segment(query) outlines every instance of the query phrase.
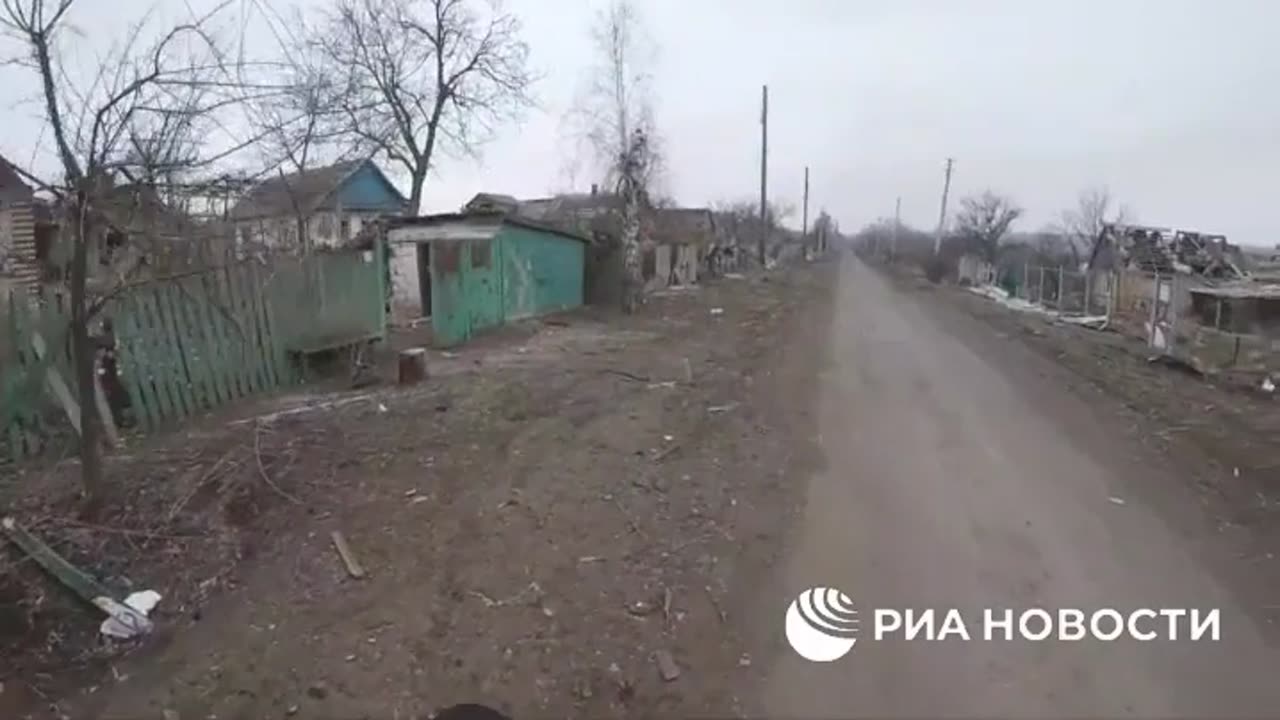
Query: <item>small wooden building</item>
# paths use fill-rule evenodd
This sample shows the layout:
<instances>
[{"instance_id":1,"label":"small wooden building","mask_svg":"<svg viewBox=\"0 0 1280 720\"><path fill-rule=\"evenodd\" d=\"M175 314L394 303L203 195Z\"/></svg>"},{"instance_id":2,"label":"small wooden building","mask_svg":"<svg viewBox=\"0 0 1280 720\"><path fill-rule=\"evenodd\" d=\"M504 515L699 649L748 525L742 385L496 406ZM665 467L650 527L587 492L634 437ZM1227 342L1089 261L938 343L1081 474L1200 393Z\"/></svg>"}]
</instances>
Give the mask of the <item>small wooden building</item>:
<instances>
[{"instance_id":1,"label":"small wooden building","mask_svg":"<svg viewBox=\"0 0 1280 720\"><path fill-rule=\"evenodd\" d=\"M513 216L471 213L437 215L399 220L388 232L393 292L392 314L398 322L430 317L434 343L444 347L460 344L479 331L516 320L574 308L583 305L585 262L588 238Z\"/></svg>"}]
</instances>

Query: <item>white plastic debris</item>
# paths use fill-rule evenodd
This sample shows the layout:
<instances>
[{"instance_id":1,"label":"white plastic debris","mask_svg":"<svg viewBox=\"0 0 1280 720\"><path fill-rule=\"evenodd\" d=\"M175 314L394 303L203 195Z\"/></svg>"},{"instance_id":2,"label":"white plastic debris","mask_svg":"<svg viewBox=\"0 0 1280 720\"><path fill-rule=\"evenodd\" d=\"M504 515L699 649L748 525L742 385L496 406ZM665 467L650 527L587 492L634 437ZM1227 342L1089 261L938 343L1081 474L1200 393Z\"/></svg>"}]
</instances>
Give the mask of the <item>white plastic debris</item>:
<instances>
[{"instance_id":1,"label":"white plastic debris","mask_svg":"<svg viewBox=\"0 0 1280 720\"><path fill-rule=\"evenodd\" d=\"M1268 393L1271 393L1275 391L1276 387L1270 376L1263 379L1261 387L1262 390Z\"/></svg>"},{"instance_id":2,"label":"white plastic debris","mask_svg":"<svg viewBox=\"0 0 1280 720\"><path fill-rule=\"evenodd\" d=\"M1109 498L1110 503L1120 506L1126 505L1126 501L1124 499L1117 497L1113 496Z\"/></svg>"},{"instance_id":3,"label":"white plastic debris","mask_svg":"<svg viewBox=\"0 0 1280 720\"><path fill-rule=\"evenodd\" d=\"M388 408L385 404L379 403L378 408L379 413L384 413L388 412Z\"/></svg>"},{"instance_id":4,"label":"white plastic debris","mask_svg":"<svg viewBox=\"0 0 1280 720\"><path fill-rule=\"evenodd\" d=\"M719 307L715 307L710 309L710 314L714 316L722 315L724 313L724 309Z\"/></svg>"},{"instance_id":5,"label":"white plastic debris","mask_svg":"<svg viewBox=\"0 0 1280 720\"><path fill-rule=\"evenodd\" d=\"M154 627L148 616L162 598L160 594L151 589L132 593L121 604L106 596L95 598L94 603L109 616L100 626L100 632L107 636L122 639L129 639L150 633Z\"/></svg>"}]
</instances>

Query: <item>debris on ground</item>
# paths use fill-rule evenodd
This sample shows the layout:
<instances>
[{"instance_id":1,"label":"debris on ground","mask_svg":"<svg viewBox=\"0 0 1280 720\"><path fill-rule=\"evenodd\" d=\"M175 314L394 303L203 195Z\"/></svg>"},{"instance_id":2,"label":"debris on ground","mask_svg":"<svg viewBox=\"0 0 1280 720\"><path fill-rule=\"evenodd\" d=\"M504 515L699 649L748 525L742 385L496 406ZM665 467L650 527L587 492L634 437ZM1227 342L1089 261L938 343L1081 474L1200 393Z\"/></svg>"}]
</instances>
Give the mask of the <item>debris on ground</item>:
<instances>
[{"instance_id":1,"label":"debris on ground","mask_svg":"<svg viewBox=\"0 0 1280 720\"><path fill-rule=\"evenodd\" d=\"M153 626L148 615L162 597L158 593L148 590L131 593L123 602L115 601L111 591L95 578L72 564L9 516L0 520L0 526L12 542L49 574L86 602L102 610L108 617L100 624L100 633L118 639L130 639L151 633Z\"/></svg>"},{"instance_id":2,"label":"debris on ground","mask_svg":"<svg viewBox=\"0 0 1280 720\"><path fill-rule=\"evenodd\" d=\"M348 574L354 579L361 579L365 577L366 573L363 567L359 562L349 545L343 533L335 530L331 532L331 540Z\"/></svg>"},{"instance_id":3,"label":"debris on ground","mask_svg":"<svg viewBox=\"0 0 1280 720\"><path fill-rule=\"evenodd\" d=\"M671 682L679 678L681 674L680 669L671 653L664 649L655 652L654 657L661 679L665 682Z\"/></svg>"}]
</instances>

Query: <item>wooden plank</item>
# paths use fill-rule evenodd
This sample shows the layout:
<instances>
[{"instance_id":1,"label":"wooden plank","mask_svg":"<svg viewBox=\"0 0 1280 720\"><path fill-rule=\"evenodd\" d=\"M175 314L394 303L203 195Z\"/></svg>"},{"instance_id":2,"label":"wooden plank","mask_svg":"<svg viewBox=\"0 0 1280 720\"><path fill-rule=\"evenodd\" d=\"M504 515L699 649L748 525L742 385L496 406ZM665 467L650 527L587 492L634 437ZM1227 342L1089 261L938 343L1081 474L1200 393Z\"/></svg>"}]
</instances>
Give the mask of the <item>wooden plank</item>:
<instances>
[{"instance_id":1,"label":"wooden plank","mask_svg":"<svg viewBox=\"0 0 1280 720\"><path fill-rule=\"evenodd\" d=\"M122 381L129 396L135 421L146 430L154 429L159 424L155 409L156 399L146 371L144 342L139 333L137 300L131 293L116 301L113 317L117 334L117 361Z\"/></svg>"},{"instance_id":2,"label":"wooden plank","mask_svg":"<svg viewBox=\"0 0 1280 720\"><path fill-rule=\"evenodd\" d=\"M243 280L253 291L245 294L247 312L252 318L253 337L252 374L259 392L264 392L277 386L275 375L271 368L271 351L266 321L262 308L267 304L262 300L264 279L256 264L246 265Z\"/></svg>"},{"instance_id":3,"label":"wooden plank","mask_svg":"<svg viewBox=\"0 0 1280 720\"><path fill-rule=\"evenodd\" d=\"M209 360L211 352L200 310L202 299L199 293L198 277L187 277L175 284L179 291L181 311L179 317L184 326L184 345L187 356L187 364L192 384L193 398L200 410L208 411L218 404L211 373Z\"/></svg>"},{"instance_id":4,"label":"wooden plank","mask_svg":"<svg viewBox=\"0 0 1280 720\"><path fill-rule=\"evenodd\" d=\"M241 370L243 337L241 321L232 302L233 292L230 276L231 271L230 267L224 267L213 276L216 295L215 304L211 309L218 318L217 329L223 340L223 363L222 374L232 401L248 395Z\"/></svg>"},{"instance_id":5,"label":"wooden plank","mask_svg":"<svg viewBox=\"0 0 1280 720\"><path fill-rule=\"evenodd\" d=\"M240 267L236 274L237 288L237 302L246 334L244 369L250 387L253 393L260 393L268 388L263 366L264 360L261 336L261 321L257 312L254 299L262 292L253 273L254 265L248 264Z\"/></svg>"},{"instance_id":6,"label":"wooden plank","mask_svg":"<svg viewBox=\"0 0 1280 720\"><path fill-rule=\"evenodd\" d=\"M22 436L20 415L16 410L16 405L20 402L21 384L25 379L21 371L21 360L19 350L24 345L18 327L15 303L15 293L10 291L5 299L7 311L6 320L6 332L8 336L8 347L13 349L13 354L9 365L5 384L0 386L0 390L13 393L14 410L3 414L10 446L11 458L16 461L24 459L24 441Z\"/></svg>"},{"instance_id":7,"label":"wooden plank","mask_svg":"<svg viewBox=\"0 0 1280 720\"><path fill-rule=\"evenodd\" d=\"M139 305L142 309L143 331L148 346L147 359L149 380L155 392L157 400L156 408L158 419L163 422L180 417L172 387L172 379L169 364L169 350L157 309L156 292L154 288L148 288L138 295Z\"/></svg>"},{"instance_id":8,"label":"wooden plank","mask_svg":"<svg viewBox=\"0 0 1280 720\"><path fill-rule=\"evenodd\" d=\"M284 345L285 338L281 328L287 327L281 323L281 311L293 308L282 307L279 302L273 301L274 295L270 292L263 292L259 299L259 313L263 319L264 357L265 367L273 387L277 387L294 383L294 377ZM271 286L270 282L263 278L263 286Z\"/></svg>"},{"instance_id":9,"label":"wooden plank","mask_svg":"<svg viewBox=\"0 0 1280 720\"><path fill-rule=\"evenodd\" d=\"M51 394L58 402L78 435L82 434L82 426L81 409L70 389L56 366L51 363L44 371L46 384ZM31 344L37 360L44 360L49 351L40 331L36 331L31 334Z\"/></svg>"},{"instance_id":10,"label":"wooden plank","mask_svg":"<svg viewBox=\"0 0 1280 720\"><path fill-rule=\"evenodd\" d=\"M206 273L197 277L201 301L198 309L199 321L202 327L209 355L208 361L209 377L216 402L220 405L229 402L231 398L226 379L225 370L224 340L219 332L222 320L218 315L214 306L216 299L210 288L215 278L212 274Z\"/></svg>"},{"instance_id":11,"label":"wooden plank","mask_svg":"<svg viewBox=\"0 0 1280 720\"><path fill-rule=\"evenodd\" d=\"M249 396L261 391L261 384L256 366L257 334L248 296L252 290L244 278L244 264L228 269L227 277L229 293L227 299L239 326L239 354L236 365L244 395Z\"/></svg>"},{"instance_id":12,"label":"wooden plank","mask_svg":"<svg viewBox=\"0 0 1280 720\"><path fill-rule=\"evenodd\" d=\"M281 350L276 341L275 307L269 298L269 291L256 293L254 297L253 309L258 329L258 353L260 373L266 389L274 389L284 384L287 375L280 366L278 357ZM259 267L253 266L249 272L255 287L266 289L270 282Z\"/></svg>"},{"instance_id":13,"label":"wooden plank","mask_svg":"<svg viewBox=\"0 0 1280 720\"><path fill-rule=\"evenodd\" d=\"M169 282L158 288L157 296L161 322L169 349L167 363L171 370L172 383L171 388L177 401L176 406L181 418L192 416L197 412L191 395L190 378L186 365L185 348L182 342L181 327L177 317L178 307L176 300L177 289Z\"/></svg>"}]
</instances>

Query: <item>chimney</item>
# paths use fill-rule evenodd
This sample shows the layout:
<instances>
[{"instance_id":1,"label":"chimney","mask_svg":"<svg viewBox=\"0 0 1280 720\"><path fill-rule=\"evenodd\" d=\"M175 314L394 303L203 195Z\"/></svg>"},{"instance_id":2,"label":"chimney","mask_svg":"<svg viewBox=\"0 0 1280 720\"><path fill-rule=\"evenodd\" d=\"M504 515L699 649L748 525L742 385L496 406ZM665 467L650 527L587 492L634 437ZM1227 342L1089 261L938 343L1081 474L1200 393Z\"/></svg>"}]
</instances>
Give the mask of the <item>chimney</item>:
<instances>
[{"instance_id":1,"label":"chimney","mask_svg":"<svg viewBox=\"0 0 1280 720\"><path fill-rule=\"evenodd\" d=\"M598 193L599 187L598 189L598 184L594 183L591 186L591 195L595 197Z\"/></svg>"}]
</instances>

